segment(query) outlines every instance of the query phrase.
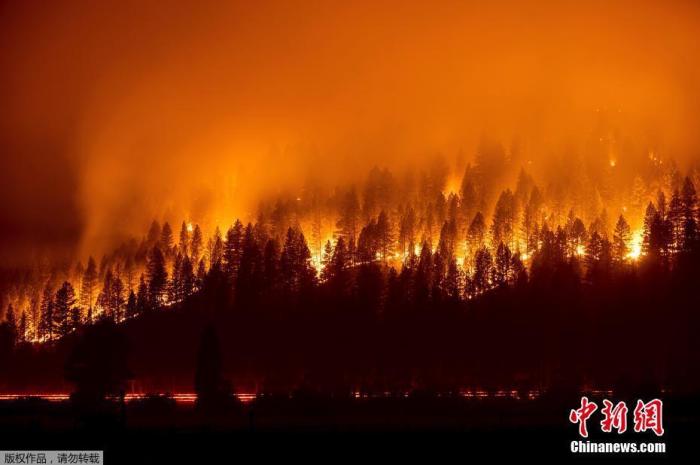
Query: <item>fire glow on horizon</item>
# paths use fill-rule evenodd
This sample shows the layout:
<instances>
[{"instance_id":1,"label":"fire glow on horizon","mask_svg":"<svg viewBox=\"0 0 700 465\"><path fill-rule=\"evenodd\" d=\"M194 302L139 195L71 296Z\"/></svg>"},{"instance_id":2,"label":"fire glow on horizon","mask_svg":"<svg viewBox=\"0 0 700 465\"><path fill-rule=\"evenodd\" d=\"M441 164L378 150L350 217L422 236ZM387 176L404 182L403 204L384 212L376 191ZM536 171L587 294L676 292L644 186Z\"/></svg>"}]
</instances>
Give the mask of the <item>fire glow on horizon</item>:
<instances>
[{"instance_id":1,"label":"fire glow on horizon","mask_svg":"<svg viewBox=\"0 0 700 465\"><path fill-rule=\"evenodd\" d=\"M120 280L125 295L137 291L146 266L146 230L153 220L173 227L171 252L164 257L168 275L172 277L179 246L180 224L189 241L196 232L203 236L192 271L207 273L212 252L237 217L243 222L279 223L274 235L281 246L287 227L300 228L309 250L309 261L318 276L338 241L341 200L349 190L357 194L355 238L385 210L393 247L364 258L398 269L428 248L435 254L446 218L457 218L457 231L451 248L461 277L473 273L476 248L487 246L492 260L499 245L492 229L499 193L508 192L515 206L505 246L528 267L542 244L523 229L524 208L537 185L536 223L567 232L577 218L585 232L567 248L566 256L584 263L593 253L584 238L594 229L611 241L616 221L623 214L631 232L622 261L631 264L642 260L645 207L662 193L668 206L685 174L699 187L697 122L700 118L700 64L686 59L696 54L700 15L698 2L664 2L551 4L547 2L461 2L439 5L417 0L372 3L334 2L321 8L309 4L280 2L271 8L254 2L174 1L172 9L143 3L132 11L115 0L104 0L99 7L85 2L49 2L41 14L17 3L7 7L0 19L2 53L0 57L0 137L2 154L0 217L8 227L0 228L0 264L31 275L31 284L16 278L0 284L0 319L10 303L18 315L25 313L29 341L42 341L36 334L44 287L53 292L65 281L77 291L82 319L104 315L98 289L82 297L80 268L93 256L101 285L108 271ZM477 211L484 216L478 247L467 242L467 233ZM181 297L165 295L159 303L170 309ZM402 227L412 230L410 240L397 240ZM416 217L400 225L411 208Z\"/></svg>"}]
</instances>

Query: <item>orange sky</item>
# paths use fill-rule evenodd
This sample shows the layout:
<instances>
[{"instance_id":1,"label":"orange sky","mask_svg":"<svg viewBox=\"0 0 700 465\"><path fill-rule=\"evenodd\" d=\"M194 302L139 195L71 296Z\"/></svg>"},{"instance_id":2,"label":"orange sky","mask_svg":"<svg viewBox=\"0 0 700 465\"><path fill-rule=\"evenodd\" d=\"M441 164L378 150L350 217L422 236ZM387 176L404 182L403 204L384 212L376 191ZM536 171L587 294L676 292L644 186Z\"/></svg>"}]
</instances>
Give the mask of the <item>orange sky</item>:
<instances>
[{"instance_id":1,"label":"orange sky","mask_svg":"<svg viewBox=\"0 0 700 465\"><path fill-rule=\"evenodd\" d=\"M697 129L700 114L699 49L700 4L696 2L456 2L394 1L351 2L89 1L39 2L30 0L0 3L0 162L0 192L5 200L0 207L0 255L5 258L39 241L70 249L85 242L106 244L125 232L142 231L152 217L202 217L211 211L240 215L250 211L261 194L312 175L343 181L357 178L375 164L397 166L440 152L453 156L460 148L471 154L480 135L489 134L507 143L517 138L536 159L546 157L554 146L587 138L604 112L621 132L641 145L658 147L679 160L696 160L700 151Z\"/></svg>"}]
</instances>

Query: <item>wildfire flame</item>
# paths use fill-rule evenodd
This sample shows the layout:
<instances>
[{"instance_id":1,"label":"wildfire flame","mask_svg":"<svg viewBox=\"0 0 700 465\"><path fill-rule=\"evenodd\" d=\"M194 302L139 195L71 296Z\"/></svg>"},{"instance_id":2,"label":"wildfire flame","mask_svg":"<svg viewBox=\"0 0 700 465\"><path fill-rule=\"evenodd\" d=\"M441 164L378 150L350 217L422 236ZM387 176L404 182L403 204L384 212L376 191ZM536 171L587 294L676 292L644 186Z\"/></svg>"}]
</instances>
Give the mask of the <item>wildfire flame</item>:
<instances>
[{"instance_id":1,"label":"wildfire flame","mask_svg":"<svg viewBox=\"0 0 700 465\"><path fill-rule=\"evenodd\" d=\"M637 261L640 258L642 250L643 232L642 230L637 230L632 236L629 247L631 248L627 255L627 258L633 261Z\"/></svg>"}]
</instances>

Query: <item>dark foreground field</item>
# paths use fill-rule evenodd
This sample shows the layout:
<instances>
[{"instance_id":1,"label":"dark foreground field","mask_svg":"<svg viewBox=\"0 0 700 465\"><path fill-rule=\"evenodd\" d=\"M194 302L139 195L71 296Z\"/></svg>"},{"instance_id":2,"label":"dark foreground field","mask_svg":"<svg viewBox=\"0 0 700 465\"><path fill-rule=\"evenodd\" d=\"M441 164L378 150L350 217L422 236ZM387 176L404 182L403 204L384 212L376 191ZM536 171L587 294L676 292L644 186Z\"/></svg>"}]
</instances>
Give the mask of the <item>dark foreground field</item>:
<instances>
[{"instance_id":1,"label":"dark foreground field","mask_svg":"<svg viewBox=\"0 0 700 465\"><path fill-rule=\"evenodd\" d=\"M331 399L315 397L261 398L246 404L236 404L207 413L197 411L192 403L177 403L167 398L153 398L120 404L116 402L104 406L99 414L79 413L70 402L51 402L35 399L0 402L0 450L75 450L94 449L105 450L105 463L169 463L187 461L194 463L234 463L240 459L321 459L330 464L342 459L426 460L430 462L474 463L475 454L518 457L553 457L559 460L586 459L596 461L605 459L689 461L694 457L699 428L697 399L671 399L665 401L665 436L657 439L652 433L634 433L631 429L622 435L600 433L598 416L588 421L592 441L667 442L667 453L663 456L574 456L569 450L571 441L579 439L575 426L567 422L568 409L577 405L546 398L536 400L437 398ZM222 456L220 461L205 460Z\"/></svg>"}]
</instances>

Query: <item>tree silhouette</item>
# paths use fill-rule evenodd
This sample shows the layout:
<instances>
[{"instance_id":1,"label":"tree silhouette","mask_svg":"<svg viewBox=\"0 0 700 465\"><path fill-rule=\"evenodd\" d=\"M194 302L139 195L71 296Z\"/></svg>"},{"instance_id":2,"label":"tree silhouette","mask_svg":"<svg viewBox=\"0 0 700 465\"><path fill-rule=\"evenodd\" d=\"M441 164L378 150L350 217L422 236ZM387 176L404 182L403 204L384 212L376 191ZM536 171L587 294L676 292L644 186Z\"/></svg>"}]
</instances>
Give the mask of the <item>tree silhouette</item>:
<instances>
[{"instance_id":1,"label":"tree silhouette","mask_svg":"<svg viewBox=\"0 0 700 465\"><path fill-rule=\"evenodd\" d=\"M52 341L54 334L54 315L53 317L54 309L54 300L52 288L50 286L47 282L43 291L40 310L40 319L38 327L38 339Z\"/></svg>"},{"instance_id":2,"label":"tree silhouette","mask_svg":"<svg viewBox=\"0 0 700 465\"><path fill-rule=\"evenodd\" d=\"M126 303L124 295L124 286L120 277L116 276L112 281L110 291L110 311L113 319L117 322L121 321L124 317L124 307Z\"/></svg>"},{"instance_id":3,"label":"tree silhouette","mask_svg":"<svg viewBox=\"0 0 700 465\"><path fill-rule=\"evenodd\" d=\"M484 246L486 232L486 228L484 218L481 212L477 212L472 220L468 229L467 236L468 252L473 255L478 250Z\"/></svg>"},{"instance_id":4,"label":"tree silhouette","mask_svg":"<svg viewBox=\"0 0 700 465\"><path fill-rule=\"evenodd\" d=\"M416 228L416 216L414 208L409 207L401 218L399 229L399 250L402 255L412 252L408 247L415 242Z\"/></svg>"},{"instance_id":5,"label":"tree silhouette","mask_svg":"<svg viewBox=\"0 0 700 465\"><path fill-rule=\"evenodd\" d=\"M55 328L55 332L59 337L63 337L71 332L73 328L71 320L72 313L76 302L73 286L68 282L66 280L58 290L55 295L53 315L53 327Z\"/></svg>"},{"instance_id":6,"label":"tree silhouette","mask_svg":"<svg viewBox=\"0 0 700 465\"><path fill-rule=\"evenodd\" d=\"M92 309L94 301L94 292L98 277L96 265L94 258L91 255L88 260L88 263L83 275L81 286L80 299L81 297L81 306L85 312L87 312Z\"/></svg>"},{"instance_id":7,"label":"tree silhouette","mask_svg":"<svg viewBox=\"0 0 700 465\"><path fill-rule=\"evenodd\" d=\"M192 236L190 254L193 262L199 262L202 251L203 243L203 238L201 230L198 224L194 226Z\"/></svg>"},{"instance_id":8,"label":"tree silhouette","mask_svg":"<svg viewBox=\"0 0 700 465\"><path fill-rule=\"evenodd\" d=\"M303 235L299 230L293 228L289 228L280 258L280 274L282 277L283 288L287 294L295 294L303 289L307 289L315 283L316 272L311 263L311 255Z\"/></svg>"},{"instance_id":9,"label":"tree silhouette","mask_svg":"<svg viewBox=\"0 0 700 465\"><path fill-rule=\"evenodd\" d=\"M147 285L143 274L141 274L136 298L136 308L137 314L141 314L145 312L149 309L150 305L149 294Z\"/></svg>"},{"instance_id":10,"label":"tree silhouette","mask_svg":"<svg viewBox=\"0 0 700 465\"><path fill-rule=\"evenodd\" d=\"M697 215L698 217L697 198L695 187L689 177L686 176L684 180L680 195L682 210L683 232L681 249L686 252L691 250L698 238Z\"/></svg>"},{"instance_id":11,"label":"tree silhouette","mask_svg":"<svg viewBox=\"0 0 700 465\"><path fill-rule=\"evenodd\" d=\"M335 298L340 299L346 297L349 289L349 278L348 274L349 262L344 239L340 237L321 273L322 280L327 283L328 287Z\"/></svg>"},{"instance_id":12,"label":"tree silhouette","mask_svg":"<svg viewBox=\"0 0 700 465\"><path fill-rule=\"evenodd\" d=\"M649 202L645 211L643 231L643 235L642 250L645 255L648 255L653 253L658 254L657 245L659 239L653 240L652 237L655 227L658 235L658 231L661 220L653 203Z\"/></svg>"},{"instance_id":13,"label":"tree silhouette","mask_svg":"<svg viewBox=\"0 0 700 465\"><path fill-rule=\"evenodd\" d=\"M210 268L216 266L221 266L223 257L223 249L224 245L219 227L217 226L215 229L214 235L208 242L207 249L209 257L209 264Z\"/></svg>"},{"instance_id":14,"label":"tree silhouette","mask_svg":"<svg viewBox=\"0 0 700 465\"><path fill-rule=\"evenodd\" d=\"M347 192L343 200L340 210L340 217L337 224L338 231L338 235L343 237L347 241L351 240L355 243L359 229L359 221L360 209L356 191L352 189Z\"/></svg>"},{"instance_id":15,"label":"tree silhouette","mask_svg":"<svg viewBox=\"0 0 700 465\"><path fill-rule=\"evenodd\" d=\"M11 341L11 345L14 345L18 338L18 334L17 323L15 313L12 304L8 304L5 314L5 319L4 324L6 325L6 329L8 336Z\"/></svg>"},{"instance_id":16,"label":"tree silhouette","mask_svg":"<svg viewBox=\"0 0 700 465\"><path fill-rule=\"evenodd\" d=\"M161 228L159 223L155 220L153 220L150 226L147 236L147 242L149 247L152 247L158 244L161 238Z\"/></svg>"},{"instance_id":17,"label":"tree silhouette","mask_svg":"<svg viewBox=\"0 0 700 465\"><path fill-rule=\"evenodd\" d=\"M125 314L125 318L132 318L138 315L139 311L138 312L138 307L136 294L131 290L129 294L126 305Z\"/></svg>"},{"instance_id":18,"label":"tree silhouette","mask_svg":"<svg viewBox=\"0 0 700 465\"><path fill-rule=\"evenodd\" d=\"M511 280L512 276L511 263L512 265L512 254L508 247L502 242L498 246L496 253L494 271L494 283L500 286L504 286Z\"/></svg>"},{"instance_id":19,"label":"tree silhouette","mask_svg":"<svg viewBox=\"0 0 700 465\"><path fill-rule=\"evenodd\" d=\"M189 257L185 255L180 268L180 279L179 281L180 285L177 297L179 301L191 296L195 289L196 279L194 272L192 263Z\"/></svg>"},{"instance_id":20,"label":"tree silhouette","mask_svg":"<svg viewBox=\"0 0 700 465\"><path fill-rule=\"evenodd\" d=\"M492 266L493 266L491 253L489 251L486 247L483 247L477 251L474 259L475 265L475 269L473 277L473 287L476 294L489 290L491 284L493 272Z\"/></svg>"},{"instance_id":21,"label":"tree silhouette","mask_svg":"<svg viewBox=\"0 0 700 465\"><path fill-rule=\"evenodd\" d=\"M218 336L215 329L212 325L208 325L202 333L199 344L196 361L196 368L194 380L194 388L197 396L196 405L198 409L208 412L212 412L221 407L231 395L231 388L225 380L222 373L222 364L221 351Z\"/></svg>"},{"instance_id":22,"label":"tree silhouette","mask_svg":"<svg viewBox=\"0 0 700 465\"><path fill-rule=\"evenodd\" d=\"M223 250L223 269L227 279L229 279L233 286L237 281L243 248L243 236L244 232L242 223L238 220L236 220L235 225L228 229Z\"/></svg>"},{"instance_id":23,"label":"tree silhouette","mask_svg":"<svg viewBox=\"0 0 700 465\"><path fill-rule=\"evenodd\" d=\"M246 228L243 239L239 270L237 278L236 291L238 298L245 300L251 300L256 298L262 289L262 283L264 278L263 261L263 257L254 235L253 226L249 223Z\"/></svg>"},{"instance_id":24,"label":"tree silhouette","mask_svg":"<svg viewBox=\"0 0 700 465\"><path fill-rule=\"evenodd\" d=\"M103 319L87 327L66 360L65 369L66 380L75 384L75 389L71 397L76 404L91 409L108 395L117 395L124 391L126 381L131 375L127 365L127 340L112 320Z\"/></svg>"},{"instance_id":25,"label":"tree silhouette","mask_svg":"<svg viewBox=\"0 0 700 465\"><path fill-rule=\"evenodd\" d=\"M158 246L154 246L151 250L147 264L146 273L148 282L149 304L152 308L156 308L165 303L165 299L167 288L167 272L165 266L165 260L163 254Z\"/></svg>"},{"instance_id":26,"label":"tree silhouette","mask_svg":"<svg viewBox=\"0 0 700 465\"><path fill-rule=\"evenodd\" d=\"M171 255L173 251L173 246L174 242L172 229L169 223L165 222L161 230L159 246L165 255Z\"/></svg>"},{"instance_id":27,"label":"tree silhouette","mask_svg":"<svg viewBox=\"0 0 700 465\"><path fill-rule=\"evenodd\" d=\"M377 247L382 260L386 262L390 257L393 252L393 237L389 218L386 212L382 210L378 217L376 225L376 231Z\"/></svg>"},{"instance_id":28,"label":"tree silhouette","mask_svg":"<svg viewBox=\"0 0 700 465\"><path fill-rule=\"evenodd\" d=\"M630 241L630 228L624 217L620 215L616 224L613 236L613 258L617 263L621 263L627 255L629 251L628 245Z\"/></svg>"},{"instance_id":29,"label":"tree silhouette","mask_svg":"<svg viewBox=\"0 0 700 465\"><path fill-rule=\"evenodd\" d=\"M182 221L179 236L178 249L179 253L186 257L190 252L190 234L187 225L185 221Z\"/></svg>"},{"instance_id":30,"label":"tree silhouette","mask_svg":"<svg viewBox=\"0 0 700 465\"><path fill-rule=\"evenodd\" d=\"M26 311L23 311L19 320L17 338L17 342L21 344L27 342L27 332L28 328L27 323L27 315Z\"/></svg>"}]
</instances>

